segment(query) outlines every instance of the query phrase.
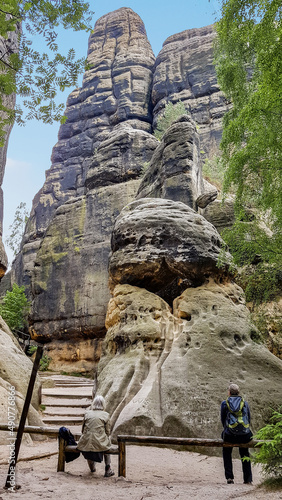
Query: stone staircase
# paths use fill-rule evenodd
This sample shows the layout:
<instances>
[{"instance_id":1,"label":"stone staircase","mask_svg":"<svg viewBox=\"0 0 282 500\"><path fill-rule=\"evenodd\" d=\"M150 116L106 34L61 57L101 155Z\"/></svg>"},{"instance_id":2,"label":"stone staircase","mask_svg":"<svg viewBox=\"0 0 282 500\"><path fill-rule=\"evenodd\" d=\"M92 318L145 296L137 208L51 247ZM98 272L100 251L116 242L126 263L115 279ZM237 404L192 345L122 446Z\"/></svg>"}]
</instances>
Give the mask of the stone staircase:
<instances>
[{"instance_id":1,"label":"stone staircase","mask_svg":"<svg viewBox=\"0 0 282 500\"><path fill-rule=\"evenodd\" d=\"M45 406L43 413L43 421L46 426L55 427L59 427L64 426L70 429L73 434L81 432L81 427L85 410L91 403L92 399L93 380L79 377L60 375L53 375L42 373L40 375L42 383L42 399L41 404Z\"/></svg>"}]
</instances>

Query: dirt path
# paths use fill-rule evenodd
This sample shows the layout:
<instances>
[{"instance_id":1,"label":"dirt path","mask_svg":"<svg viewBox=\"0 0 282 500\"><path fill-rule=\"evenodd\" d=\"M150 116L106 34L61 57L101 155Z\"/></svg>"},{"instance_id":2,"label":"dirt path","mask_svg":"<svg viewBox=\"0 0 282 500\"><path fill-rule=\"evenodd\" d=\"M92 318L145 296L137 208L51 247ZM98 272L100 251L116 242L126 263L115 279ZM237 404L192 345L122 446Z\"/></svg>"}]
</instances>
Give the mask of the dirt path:
<instances>
[{"instance_id":1,"label":"dirt path","mask_svg":"<svg viewBox=\"0 0 282 500\"><path fill-rule=\"evenodd\" d=\"M74 500L143 500L147 499L178 500L232 500L282 500L282 492L268 492L263 488L258 488L261 478L259 469L254 466L254 486L249 486L242 484L241 464L238 459L234 460L235 485L227 485L223 473L222 460L218 457L209 457L195 453L150 447L127 446L127 479L117 478L117 456L112 456L112 464L116 474L113 478L103 478L103 464L98 464L96 473L92 474L88 471L87 462L81 457L66 466L66 473L56 473L57 457L53 456L48 458L26 462L19 462L17 468L17 483L22 487L13 494L13 498L26 500L45 499ZM37 443L32 446L24 446L21 450L21 456L31 456L41 452L55 451L58 445L54 440L49 442ZM6 479L7 465L0 465L0 500L11 500L11 493L2 489ZM3 446L0 448L1 463L7 453Z\"/></svg>"}]
</instances>

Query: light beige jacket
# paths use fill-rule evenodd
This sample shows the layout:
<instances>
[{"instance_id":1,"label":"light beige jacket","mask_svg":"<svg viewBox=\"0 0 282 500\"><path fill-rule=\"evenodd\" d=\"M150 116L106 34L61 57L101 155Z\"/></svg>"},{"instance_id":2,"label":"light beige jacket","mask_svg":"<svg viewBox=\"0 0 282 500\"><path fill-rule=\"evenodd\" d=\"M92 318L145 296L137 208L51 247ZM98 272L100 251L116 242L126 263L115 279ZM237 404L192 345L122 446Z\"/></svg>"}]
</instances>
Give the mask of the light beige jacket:
<instances>
[{"instance_id":1,"label":"light beige jacket","mask_svg":"<svg viewBox=\"0 0 282 500\"><path fill-rule=\"evenodd\" d=\"M82 427L82 435L78 442L77 448L81 451L93 451L100 452L108 450L111 446L110 433L110 414L102 410L86 410Z\"/></svg>"}]
</instances>

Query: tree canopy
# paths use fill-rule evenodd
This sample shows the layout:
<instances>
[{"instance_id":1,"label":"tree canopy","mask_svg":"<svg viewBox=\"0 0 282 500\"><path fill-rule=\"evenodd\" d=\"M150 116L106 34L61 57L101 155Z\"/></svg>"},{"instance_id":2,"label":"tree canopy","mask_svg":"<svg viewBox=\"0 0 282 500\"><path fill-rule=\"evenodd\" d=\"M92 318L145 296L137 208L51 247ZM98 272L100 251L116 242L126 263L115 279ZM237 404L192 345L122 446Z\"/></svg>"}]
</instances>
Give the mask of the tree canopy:
<instances>
[{"instance_id":1,"label":"tree canopy","mask_svg":"<svg viewBox=\"0 0 282 500\"><path fill-rule=\"evenodd\" d=\"M46 123L61 120L64 104L56 104L55 99L58 90L63 90L68 87L77 85L78 75L83 71L85 64L85 58L76 59L74 50L70 49L65 57L61 54L56 40L58 35L58 28L90 31L92 14L89 10L89 4L83 0L2 0L0 10L0 37L1 41L0 68L0 104L1 120L0 141L4 138L3 126L16 118L19 123L23 123L25 119L35 118ZM5 96L14 93L22 97L25 112L18 107L14 110L6 106ZM46 52L40 52L34 49L33 44L34 37L41 37L46 47Z\"/></svg>"},{"instance_id":2,"label":"tree canopy","mask_svg":"<svg viewBox=\"0 0 282 500\"><path fill-rule=\"evenodd\" d=\"M255 255L260 255L263 262L281 264L282 232L282 199L281 195L282 177L282 21L282 9L281 0L223 0L221 8L221 18L217 24L217 37L215 47L215 61L217 74L220 86L231 104L230 110L224 117L222 142L222 160L225 166L224 192L228 192L231 186L235 189L237 222L232 230L231 242L239 259L251 262ZM272 231L267 234L263 229L264 224ZM251 208L251 218L250 212L245 208Z\"/></svg>"}]
</instances>

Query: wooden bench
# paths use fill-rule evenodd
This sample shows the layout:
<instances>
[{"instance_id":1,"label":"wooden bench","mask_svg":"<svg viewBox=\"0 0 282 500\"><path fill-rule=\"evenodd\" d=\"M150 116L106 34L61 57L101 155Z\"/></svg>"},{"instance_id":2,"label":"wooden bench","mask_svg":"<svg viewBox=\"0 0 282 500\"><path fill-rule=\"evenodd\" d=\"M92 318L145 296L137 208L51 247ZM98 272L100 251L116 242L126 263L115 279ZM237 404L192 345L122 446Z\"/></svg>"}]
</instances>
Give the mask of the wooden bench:
<instances>
[{"instance_id":1,"label":"wooden bench","mask_svg":"<svg viewBox=\"0 0 282 500\"><path fill-rule=\"evenodd\" d=\"M59 448L58 457L57 472L64 472L65 470L66 457L66 453L70 452L75 453L80 453L80 451L78 450L76 445L67 445L66 441L63 439L59 437ZM108 454L119 455L119 451L118 447L110 447L112 448L102 453Z\"/></svg>"}]
</instances>

